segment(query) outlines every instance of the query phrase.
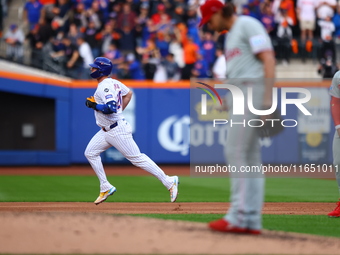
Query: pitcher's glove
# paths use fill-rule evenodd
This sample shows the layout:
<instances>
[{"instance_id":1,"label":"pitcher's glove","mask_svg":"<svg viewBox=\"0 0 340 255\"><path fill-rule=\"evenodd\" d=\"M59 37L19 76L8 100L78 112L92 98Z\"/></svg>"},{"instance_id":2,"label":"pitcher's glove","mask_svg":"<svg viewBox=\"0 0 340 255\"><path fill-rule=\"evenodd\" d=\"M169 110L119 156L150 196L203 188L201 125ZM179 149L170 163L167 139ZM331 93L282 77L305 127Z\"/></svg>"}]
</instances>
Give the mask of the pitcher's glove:
<instances>
[{"instance_id":1,"label":"pitcher's glove","mask_svg":"<svg viewBox=\"0 0 340 255\"><path fill-rule=\"evenodd\" d=\"M89 97L86 99L85 105L89 108L93 108L92 109L96 110L96 106L97 104L93 96Z\"/></svg>"},{"instance_id":2,"label":"pitcher's glove","mask_svg":"<svg viewBox=\"0 0 340 255\"><path fill-rule=\"evenodd\" d=\"M282 119L278 109L272 113L268 119L275 119L275 121L267 120L269 121L264 121L264 125L263 126L258 128L258 133L261 138L268 137L272 137L282 132L284 128L281 123Z\"/></svg>"}]
</instances>

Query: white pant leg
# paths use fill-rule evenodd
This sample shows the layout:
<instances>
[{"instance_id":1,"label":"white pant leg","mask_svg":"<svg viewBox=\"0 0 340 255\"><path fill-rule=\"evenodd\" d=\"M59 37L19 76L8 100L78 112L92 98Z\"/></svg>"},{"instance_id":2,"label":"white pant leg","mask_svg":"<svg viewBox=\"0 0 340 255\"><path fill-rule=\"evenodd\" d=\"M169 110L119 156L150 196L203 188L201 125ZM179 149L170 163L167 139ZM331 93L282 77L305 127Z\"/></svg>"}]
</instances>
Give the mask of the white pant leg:
<instances>
[{"instance_id":1,"label":"white pant leg","mask_svg":"<svg viewBox=\"0 0 340 255\"><path fill-rule=\"evenodd\" d=\"M141 168L146 171L153 175L160 180L167 189L170 189L173 184L173 178L166 175L163 170L158 167L148 156L140 152L140 151L132 136L132 130L130 124L124 120L119 120L117 126L109 131L108 132L104 132L106 141L117 149L127 159L134 165Z\"/></svg>"},{"instance_id":2,"label":"white pant leg","mask_svg":"<svg viewBox=\"0 0 340 255\"><path fill-rule=\"evenodd\" d=\"M104 192L112 188L113 187L108 181L103 166L100 155L101 153L111 147L111 146L105 139L105 133L103 130L99 130L93 137L90 141L85 151L85 156L88 160L96 174L100 182L100 192Z\"/></svg>"}]
</instances>

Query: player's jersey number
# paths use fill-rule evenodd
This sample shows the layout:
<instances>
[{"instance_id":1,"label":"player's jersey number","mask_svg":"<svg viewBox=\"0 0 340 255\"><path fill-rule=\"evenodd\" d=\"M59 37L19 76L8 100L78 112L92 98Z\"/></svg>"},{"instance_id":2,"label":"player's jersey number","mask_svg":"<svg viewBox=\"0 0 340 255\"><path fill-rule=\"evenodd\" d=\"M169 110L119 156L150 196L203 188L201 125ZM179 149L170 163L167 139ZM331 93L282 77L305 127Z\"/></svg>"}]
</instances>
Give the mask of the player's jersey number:
<instances>
[{"instance_id":1,"label":"player's jersey number","mask_svg":"<svg viewBox=\"0 0 340 255\"><path fill-rule=\"evenodd\" d=\"M122 104L122 94L120 90L119 93L117 95L117 102L116 100L117 104L117 109L120 109Z\"/></svg>"}]
</instances>

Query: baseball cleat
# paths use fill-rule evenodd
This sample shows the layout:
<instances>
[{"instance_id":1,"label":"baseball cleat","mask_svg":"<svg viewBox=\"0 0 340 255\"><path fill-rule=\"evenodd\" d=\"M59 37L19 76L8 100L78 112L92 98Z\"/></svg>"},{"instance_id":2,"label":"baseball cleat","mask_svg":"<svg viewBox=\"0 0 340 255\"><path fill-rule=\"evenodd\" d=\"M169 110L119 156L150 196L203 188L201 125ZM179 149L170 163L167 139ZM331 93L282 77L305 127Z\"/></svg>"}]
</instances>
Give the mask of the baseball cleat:
<instances>
[{"instance_id":1,"label":"baseball cleat","mask_svg":"<svg viewBox=\"0 0 340 255\"><path fill-rule=\"evenodd\" d=\"M108 197L112 195L116 192L116 188L114 187L111 188L111 189L105 192L100 192L100 194L96 200L93 202L97 205L105 201Z\"/></svg>"},{"instance_id":2,"label":"baseball cleat","mask_svg":"<svg viewBox=\"0 0 340 255\"><path fill-rule=\"evenodd\" d=\"M340 201L336 203L337 205L337 206L332 212L328 213L328 216L331 217L340 217Z\"/></svg>"},{"instance_id":3,"label":"baseball cleat","mask_svg":"<svg viewBox=\"0 0 340 255\"><path fill-rule=\"evenodd\" d=\"M170 196L171 202L175 202L177 198L178 194L178 188L179 180L178 176L174 176L173 179L174 177L174 182L172 187L169 189L170 193Z\"/></svg>"},{"instance_id":4,"label":"baseball cleat","mask_svg":"<svg viewBox=\"0 0 340 255\"><path fill-rule=\"evenodd\" d=\"M229 223L229 222L222 218L223 219L221 219L211 222L208 224L209 228L215 231L230 233L243 234L247 234L256 235L261 234L261 231L252 229L242 228L235 226Z\"/></svg>"}]
</instances>

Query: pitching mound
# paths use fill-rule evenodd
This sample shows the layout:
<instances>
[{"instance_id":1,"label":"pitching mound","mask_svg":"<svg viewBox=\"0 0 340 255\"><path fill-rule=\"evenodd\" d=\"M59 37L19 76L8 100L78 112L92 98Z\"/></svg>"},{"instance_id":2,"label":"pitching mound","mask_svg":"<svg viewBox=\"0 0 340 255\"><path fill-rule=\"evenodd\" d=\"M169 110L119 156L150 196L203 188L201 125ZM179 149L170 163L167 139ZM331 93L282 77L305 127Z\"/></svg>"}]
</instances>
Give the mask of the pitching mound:
<instances>
[{"instance_id":1,"label":"pitching mound","mask_svg":"<svg viewBox=\"0 0 340 255\"><path fill-rule=\"evenodd\" d=\"M340 247L339 239L270 231L266 231L260 236L254 236L236 235L211 232L204 223L193 223L170 220L164 220L127 216L112 216L105 214L79 213L12 213L0 213L0 253L17 254L27 253L32 254L165 254L338 254Z\"/></svg>"}]
</instances>

